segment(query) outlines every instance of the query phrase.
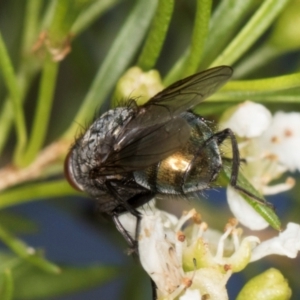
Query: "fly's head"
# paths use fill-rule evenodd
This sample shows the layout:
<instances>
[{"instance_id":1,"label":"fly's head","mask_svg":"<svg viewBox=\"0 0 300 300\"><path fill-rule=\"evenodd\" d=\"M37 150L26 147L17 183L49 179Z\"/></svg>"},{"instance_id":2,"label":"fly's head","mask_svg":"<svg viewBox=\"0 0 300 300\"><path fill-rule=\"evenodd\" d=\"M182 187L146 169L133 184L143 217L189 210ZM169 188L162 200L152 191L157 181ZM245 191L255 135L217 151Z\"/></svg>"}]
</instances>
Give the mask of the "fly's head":
<instances>
[{"instance_id":1,"label":"fly's head","mask_svg":"<svg viewBox=\"0 0 300 300\"><path fill-rule=\"evenodd\" d=\"M127 108L118 108L110 110L94 121L94 122L82 136L77 139L67 156L65 162L65 175L71 186L80 191L85 191L92 196L96 196L99 193L98 190L105 190L104 183L109 176L106 176L105 168L103 168L108 158L113 154L115 146L115 140L122 130L126 121L131 115L131 110Z\"/></svg>"}]
</instances>

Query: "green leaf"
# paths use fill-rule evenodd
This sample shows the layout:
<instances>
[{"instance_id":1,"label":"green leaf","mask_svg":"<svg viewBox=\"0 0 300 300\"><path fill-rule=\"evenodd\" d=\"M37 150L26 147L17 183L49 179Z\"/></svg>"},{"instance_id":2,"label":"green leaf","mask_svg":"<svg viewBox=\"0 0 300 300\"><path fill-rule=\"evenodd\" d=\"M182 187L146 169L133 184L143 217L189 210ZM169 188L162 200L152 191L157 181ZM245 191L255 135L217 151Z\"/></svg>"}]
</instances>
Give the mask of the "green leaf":
<instances>
[{"instance_id":1,"label":"green leaf","mask_svg":"<svg viewBox=\"0 0 300 300\"><path fill-rule=\"evenodd\" d=\"M110 9L119 2L121 1L119 0L102 0L100 1L93 1L90 6L85 9L85 10L81 11L79 15L72 26L71 29L72 34L77 35L78 35L82 32L98 18L108 10Z\"/></svg>"},{"instance_id":2,"label":"green leaf","mask_svg":"<svg viewBox=\"0 0 300 300\"><path fill-rule=\"evenodd\" d=\"M7 269L1 274L3 278L2 283L0 287L0 299L3 300L12 300L13 298L14 284L11 271L10 269Z\"/></svg>"},{"instance_id":3,"label":"green leaf","mask_svg":"<svg viewBox=\"0 0 300 300\"><path fill-rule=\"evenodd\" d=\"M40 83L39 93L37 106L35 112L32 130L29 141L26 151L25 155L18 160L17 163L19 165L25 166L32 162L36 158L37 154L43 145L47 133L48 125L51 113L52 102L53 102L55 88L56 84L56 80L58 72L58 63L52 61L49 55L45 62L42 73L42 77Z\"/></svg>"},{"instance_id":4,"label":"green leaf","mask_svg":"<svg viewBox=\"0 0 300 300\"><path fill-rule=\"evenodd\" d=\"M14 233L32 233L30 234L37 232L38 228L34 221L33 221L18 214L14 214L14 213L4 210L0 212L0 216L1 224L10 231Z\"/></svg>"},{"instance_id":5,"label":"green leaf","mask_svg":"<svg viewBox=\"0 0 300 300\"><path fill-rule=\"evenodd\" d=\"M263 199L261 203L257 200L241 192L236 190L254 209L257 212L275 229L281 231L281 223L273 208L270 207L265 199L252 185L243 175L239 170L237 183L238 185L251 193L256 197ZM231 175L231 162L224 160L223 163L223 171L228 181L230 181Z\"/></svg>"},{"instance_id":6,"label":"green leaf","mask_svg":"<svg viewBox=\"0 0 300 300\"><path fill-rule=\"evenodd\" d=\"M290 0L283 0L279 1L275 0L265 0L250 20L233 40L226 48L214 61L209 67L217 66L225 64L227 65L231 65L239 59L257 40L266 30L270 26L274 20L286 6Z\"/></svg>"},{"instance_id":7,"label":"green leaf","mask_svg":"<svg viewBox=\"0 0 300 300\"><path fill-rule=\"evenodd\" d=\"M182 76L183 78L191 75L196 72L198 68L201 61L204 47L208 33L209 24L210 16L211 16L212 0L197 0L197 7L195 19L191 43L188 56L187 55L186 61L184 65L184 70Z\"/></svg>"},{"instance_id":8,"label":"green leaf","mask_svg":"<svg viewBox=\"0 0 300 300\"><path fill-rule=\"evenodd\" d=\"M74 136L79 124L85 124L86 120L90 120L94 115L95 109L99 107L103 102L121 75L125 70L136 53L146 33L156 8L157 4L157 0L147 1L139 0L131 12L115 40L109 52L102 65L99 69L91 86L82 104L80 109L75 117L76 123L74 121L65 135L67 137Z\"/></svg>"},{"instance_id":9,"label":"green leaf","mask_svg":"<svg viewBox=\"0 0 300 300\"><path fill-rule=\"evenodd\" d=\"M256 100L258 101L265 102L269 101L276 102L282 101L283 102L300 102L299 96L300 84L300 73L291 74L263 79L230 81L226 84L219 92L212 95L209 99L209 101L219 102L223 100L232 102L242 101L246 99Z\"/></svg>"},{"instance_id":10,"label":"green leaf","mask_svg":"<svg viewBox=\"0 0 300 300\"><path fill-rule=\"evenodd\" d=\"M46 272L53 273L51 274L56 274L60 273L60 268L54 264L49 261L45 259L38 253L32 248L28 246L21 240L15 237L7 230L2 226L0 224L0 239L15 253L20 257L39 268Z\"/></svg>"},{"instance_id":11,"label":"green leaf","mask_svg":"<svg viewBox=\"0 0 300 300\"><path fill-rule=\"evenodd\" d=\"M17 137L17 144L15 157L19 158L23 151L26 144L27 138L27 134L26 130L25 119L22 104L21 95L18 84L17 80L12 63L9 56L1 33L0 34L0 71L2 72L5 83L9 92L9 98L11 102L9 105L13 108Z\"/></svg>"},{"instance_id":12,"label":"green leaf","mask_svg":"<svg viewBox=\"0 0 300 300\"><path fill-rule=\"evenodd\" d=\"M208 33L209 21L210 20L212 1L210 0L197 0L197 7L193 30L191 43L187 49L174 65L172 69L168 73L164 79L164 85L167 86L172 83L179 79L183 78L192 74L196 72L198 68L202 58L203 49L205 44Z\"/></svg>"},{"instance_id":13,"label":"green leaf","mask_svg":"<svg viewBox=\"0 0 300 300\"><path fill-rule=\"evenodd\" d=\"M169 26L171 19L173 11L174 4L174 0L159 0L158 4L152 25L146 41L138 60L138 66L144 71L148 71L153 68L161 51Z\"/></svg>"},{"instance_id":14,"label":"green leaf","mask_svg":"<svg viewBox=\"0 0 300 300\"><path fill-rule=\"evenodd\" d=\"M203 60L201 64L201 70L208 68L212 62L221 52L234 38L241 27L246 18L253 10L253 9L259 5L259 1L255 0L232 0L228 1L220 1L218 6L214 12L210 21L210 27L206 43L204 49L203 56Z\"/></svg>"},{"instance_id":15,"label":"green leaf","mask_svg":"<svg viewBox=\"0 0 300 300\"><path fill-rule=\"evenodd\" d=\"M91 266L79 267L75 267L65 266L61 268L62 272L58 275L48 274L27 264L16 269L13 274L15 283L15 298L24 300L26 299L30 300L39 299L47 299L50 297L56 297L66 295L85 290L94 287L99 286L117 277L120 272L119 268L111 266L104 266L95 264Z\"/></svg>"},{"instance_id":16,"label":"green leaf","mask_svg":"<svg viewBox=\"0 0 300 300\"><path fill-rule=\"evenodd\" d=\"M0 204L0 208L2 208L18 204L36 200L48 199L52 197L60 197L66 195L80 195L75 189L70 186L66 180L55 180L57 181L45 182L40 182L23 186L18 187L4 192L0 194L1 198Z\"/></svg>"},{"instance_id":17,"label":"green leaf","mask_svg":"<svg viewBox=\"0 0 300 300\"><path fill-rule=\"evenodd\" d=\"M56 1L55 6L50 24L47 30L51 46L60 46L70 33L70 30L76 19L82 10L83 10L87 7L90 2L91 4L93 0L66 0L62 1Z\"/></svg>"}]
</instances>

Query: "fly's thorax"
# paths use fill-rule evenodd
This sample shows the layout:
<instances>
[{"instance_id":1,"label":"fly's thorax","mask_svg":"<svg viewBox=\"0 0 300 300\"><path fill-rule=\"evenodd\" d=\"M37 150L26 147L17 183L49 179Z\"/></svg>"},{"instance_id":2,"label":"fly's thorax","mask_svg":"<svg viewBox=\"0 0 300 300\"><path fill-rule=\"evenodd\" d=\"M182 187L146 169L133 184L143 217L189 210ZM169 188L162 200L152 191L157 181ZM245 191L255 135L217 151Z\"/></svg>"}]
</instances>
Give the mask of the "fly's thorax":
<instances>
[{"instance_id":1,"label":"fly's thorax","mask_svg":"<svg viewBox=\"0 0 300 300\"><path fill-rule=\"evenodd\" d=\"M101 166L113 150L115 141L125 125L132 117L134 113L133 109L126 107L119 107L108 111L104 114L95 120L85 133L81 137L77 139L69 155L69 173L80 189L87 192L93 196L96 191L94 191L95 186L101 189L101 185L105 180L105 176L101 172Z\"/></svg>"},{"instance_id":2,"label":"fly's thorax","mask_svg":"<svg viewBox=\"0 0 300 300\"><path fill-rule=\"evenodd\" d=\"M164 194L182 194L202 190L210 187L211 182L215 180L222 166L222 161L218 145L216 140L211 137L215 134L202 118L190 112L180 114L188 123L191 129L190 137L187 143L180 150L175 152L170 156L145 170L134 172L135 180L141 185L153 191Z\"/></svg>"}]
</instances>

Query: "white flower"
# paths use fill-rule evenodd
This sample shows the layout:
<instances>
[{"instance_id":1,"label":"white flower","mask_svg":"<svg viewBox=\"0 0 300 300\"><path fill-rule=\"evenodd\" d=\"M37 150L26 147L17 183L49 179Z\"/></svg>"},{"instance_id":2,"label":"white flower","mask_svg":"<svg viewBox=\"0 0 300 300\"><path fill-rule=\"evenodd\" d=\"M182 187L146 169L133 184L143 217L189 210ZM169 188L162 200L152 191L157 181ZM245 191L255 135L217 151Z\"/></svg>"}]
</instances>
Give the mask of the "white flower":
<instances>
[{"instance_id":1,"label":"white flower","mask_svg":"<svg viewBox=\"0 0 300 300\"><path fill-rule=\"evenodd\" d=\"M190 289L190 288L186 290L185 294L179 297L179 300L201 300L202 298L201 294L200 294L199 290L195 289Z\"/></svg>"},{"instance_id":2,"label":"white flower","mask_svg":"<svg viewBox=\"0 0 300 300\"><path fill-rule=\"evenodd\" d=\"M211 300L228 300L226 285L233 272L238 272L244 269L249 263L271 254L285 255L291 258L295 258L300 248L300 225L293 223L289 223L286 230L280 233L278 237L272 238L259 244L260 240L254 236L248 236L241 239L242 229L237 227L237 219L232 219L227 223L223 234L208 228L207 224L201 221L200 215L193 209L179 218L155 208L154 201L138 209L142 216L138 241L139 254L142 266L156 284L158 300L171 300L175 299L184 300L200 300L207 297ZM119 220L125 228L134 238L136 224L135 217L128 213L121 216ZM189 223L183 233L182 228L188 221Z\"/></svg>"},{"instance_id":3,"label":"white flower","mask_svg":"<svg viewBox=\"0 0 300 300\"><path fill-rule=\"evenodd\" d=\"M207 295L213 300L228 300L226 284L232 273L242 270L250 262L252 247L260 241L257 237L250 236L245 238L240 242L241 231L236 228L237 222L233 218L227 225L223 234L207 228L207 224L201 221L200 215L193 209L178 219L174 216L156 209L152 203L139 209L142 217L138 239L139 254L142 266L156 284L158 299L195 299L201 299ZM134 217L129 214L124 214L119 219L128 232L134 235L135 227ZM182 232L182 227L188 221L193 223L186 228L187 235Z\"/></svg>"},{"instance_id":4,"label":"white flower","mask_svg":"<svg viewBox=\"0 0 300 300\"><path fill-rule=\"evenodd\" d=\"M300 170L300 157L299 153L300 145L300 113L292 112L293 113L277 112L274 116L271 124L258 140L260 147L266 151L270 155L275 155L280 163L291 171Z\"/></svg>"},{"instance_id":5,"label":"white flower","mask_svg":"<svg viewBox=\"0 0 300 300\"><path fill-rule=\"evenodd\" d=\"M280 232L278 236L265 241L253 249L251 261L255 261L260 259L268 255L275 254L280 255L284 255L290 258L295 258L300 250L300 225L293 223L288 223L286 230Z\"/></svg>"},{"instance_id":6,"label":"white flower","mask_svg":"<svg viewBox=\"0 0 300 300\"><path fill-rule=\"evenodd\" d=\"M238 192L234 190L234 188L230 186L228 186L226 191L227 195L227 201L231 211L234 215L239 221L241 223L245 226L252 230L260 230L264 229L269 226L269 225L265 219L255 211Z\"/></svg>"},{"instance_id":7,"label":"white flower","mask_svg":"<svg viewBox=\"0 0 300 300\"><path fill-rule=\"evenodd\" d=\"M278 178L288 170L293 171L300 170L300 157L299 153L300 145L300 113L288 113L278 112L272 117L269 111L263 106L250 101L246 101L238 106L228 109L221 118L222 126L231 128L237 135L239 145L240 157L246 160L246 163L241 165L241 171L257 190L266 195L275 194L289 190L294 186L295 182L294 178L287 178L284 182L273 185L270 185L271 181ZM258 222L258 229L262 226ZM237 216L240 221L244 223L241 219Z\"/></svg>"},{"instance_id":8,"label":"white flower","mask_svg":"<svg viewBox=\"0 0 300 300\"><path fill-rule=\"evenodd\" d=\"M240 137L252 138L259 136L267 129L271 122L272 118L270 111L262 105L260 104L249 101L246 101L233 108L228 110L224 115L221 121L221 128L230 128Z\"/></svg>"}]
</instances>

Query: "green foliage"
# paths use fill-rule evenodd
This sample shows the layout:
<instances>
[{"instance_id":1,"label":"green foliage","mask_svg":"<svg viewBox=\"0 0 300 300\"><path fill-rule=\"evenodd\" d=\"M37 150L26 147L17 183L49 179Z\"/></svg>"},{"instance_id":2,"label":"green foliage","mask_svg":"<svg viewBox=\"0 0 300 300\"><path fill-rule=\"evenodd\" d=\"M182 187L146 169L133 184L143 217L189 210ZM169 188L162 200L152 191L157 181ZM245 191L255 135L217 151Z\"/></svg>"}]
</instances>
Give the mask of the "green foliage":
<instances>
[{"instance_id":1,"label":"green foliage","mask_svg":"<svg viewBox=\"0 0 300 300\"><path fill-rule=\"evenodd\" d=\"M30 201L78 194L62 178L64 157L78 131L78 126L83 126L93 118L95 111L101 107L112 93L119 78L133 65L137 65L145 71L155 68L166 75L162 77L165 85L205 68L223 64L234 65L236 77L198 109L201 114L217 116L226 108L234 103L250 98L265 104L283 107L288 103L300 104L300 78L296 63L288 69L292 74L279 74L272 68L273 62L280 63L283 56L299 50L299 35L286 30L285 23L292 24L298 17L293 8L300 5L294 0L273 1L241 0L220 1L198 0L188 4L170 0L137 0L133 3L125 0L50 0L46 1L34 0L24 1L24 11L20 11L23 6L16 0L0 3L0 156L3 167L0 171L0 209ZM116 276L117 268L100 266L74 267L60 267L44 258L41 254L28 252L29 247L16 237L14 233L33 229L34 225L23 219L9 223L4 212L1 218L0 238L17 257L1 257L1 299L33 299L61 295L99 285ZM274 228L279 229L281 221L268 206L255 206ZM268 61L270 61L268 79L255 72ZM240 184L255 192L245 180L241 179ZM177 53L175 61L169 61L169 53ZM288 35L288 43L283 48L284 35ZM174 16L181 22L176 26ZM251 74L253 80L248 79L247 74ZM61 272L60 275L47 274ZM187 39L191 42L182 45ZM168 64L173 66L166 70Z\"/></svg>"},{"instance_id":2,"label":"green foliage","mask_svg":"<svg viewBox=\"0 0 300 300\"><path fill-rule=\"evenodd\" d=\"M91 266L80 267L62 266L60 275L55 275L43 272L28 265L20 266L14 273L15 290L14 295L16 299L43 299L51 297L66 295L91 288L104 283L115 278L120 272L116 267L96 265L95 264Z\"/></svg>"}]
</instances>

